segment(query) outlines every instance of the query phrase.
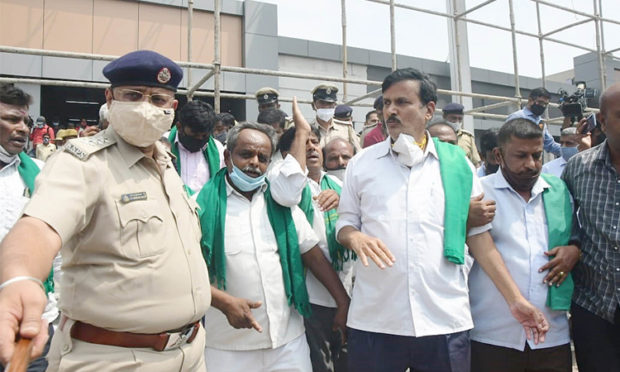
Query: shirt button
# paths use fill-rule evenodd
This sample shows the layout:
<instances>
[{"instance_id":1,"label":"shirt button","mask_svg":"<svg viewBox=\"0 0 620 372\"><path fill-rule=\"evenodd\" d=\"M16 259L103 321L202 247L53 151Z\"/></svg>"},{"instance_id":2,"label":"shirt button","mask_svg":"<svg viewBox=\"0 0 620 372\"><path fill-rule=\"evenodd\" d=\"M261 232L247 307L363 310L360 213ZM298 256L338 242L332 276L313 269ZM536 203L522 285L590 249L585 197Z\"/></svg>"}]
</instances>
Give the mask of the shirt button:
<instances>
[{"instance_id":1,"label":"shirt button","mask_svg":"<svg viewBox=\"0 0 620 372\"><path fill-rule=\"evenodd\" d=\"M63 347L63 351L65 352L69 351L70 347L68 344L65 344Z\"/></svg>"}]
</instances>

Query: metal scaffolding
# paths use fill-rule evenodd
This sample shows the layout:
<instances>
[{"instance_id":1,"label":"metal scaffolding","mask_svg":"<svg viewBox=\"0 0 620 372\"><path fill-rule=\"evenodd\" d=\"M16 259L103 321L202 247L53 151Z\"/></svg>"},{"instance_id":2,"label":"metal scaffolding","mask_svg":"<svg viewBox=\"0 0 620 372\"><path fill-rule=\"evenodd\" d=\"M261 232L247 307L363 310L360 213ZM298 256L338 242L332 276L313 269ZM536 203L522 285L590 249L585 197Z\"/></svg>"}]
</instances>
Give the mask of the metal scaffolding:
<instances>
[{"instance_id":1,"label":"metal scaffolding","mask_svg":"<svg viewBox=\"0 0 620 372\"><path fill-rule=\"evenodd\" d=\"M513 0L507 0L509 8L510 28L500 26L468 18L469 14L499 0L488 0L459 13L451 14L398 3L393 0L365 0L389 6L390 21L391 70L397 69L395 22L395 8L443 17L455 22L467 22L511 33L515 93L513 97L482 94L463 91L460 83L457 90L438 89L439 94L478 98L497 102L465 110L465 114L480 117L504 119L505 115L492 114L485 111L508 105L520 105L521 101L516 39L516 35L522 35L538 39L542 74L542 87L547 81L544 52L544 41L551 42L597 53L598 59L599 75L602 91L606 86L605 58L618 59L612 54L620 49L605 50L603 27L605 23L620 25L620 21L603 17L602 12L602 0L593 0L594 15L565 7L543 0L529 0L536 4L537 34L516 29L513 6ZM222 72L227 72L339 82L343 84L343 99L346 104L357 106L371 106L360 101L374 97L380 94L380 89L376 89L362 96L349 99L347 84L356 84L377 87L381 85L380 81L353 79L348 76L347 27L346 0L341 0L342 52L342 77L310 74L222 65L221 60L221 0L214 0L214 59L212 64L192 62L192 36L193 0L188 0L188 37L187 61L176 62L182 67L188 68L187 80L188 84L187 89L180 89L179 93L186 94L189 101L195 96L213 96L216 113L220 111L220 98L245 99L255 99L254 94L239 94L222 92ZM596 49L556 39L550 36L567 29L593 21L596 38ZM586 18L545 33L542 33L540 7L546 6L575 14ZM0 52L95 60L113 60L116 56L37 49L0 46ZM2 77L0 82L16 82L59 86L104 88L108 85L104 83L82 82L76 81ZM192 69L206 70L205 74L196 82L192 82ZM213 91L201 90L202 85L213 77ZM288 102L292 101L292 97L279 97L281 101ZM457 76L450 76L460 82L461 76L457 68ZM562 118L552 118L548 122L560 122ZM297 100L303 104L311 101ZM460 63L457 56L455 63ZM459 28L454 27L456 34Z\"/></svg>"}]
</instances>

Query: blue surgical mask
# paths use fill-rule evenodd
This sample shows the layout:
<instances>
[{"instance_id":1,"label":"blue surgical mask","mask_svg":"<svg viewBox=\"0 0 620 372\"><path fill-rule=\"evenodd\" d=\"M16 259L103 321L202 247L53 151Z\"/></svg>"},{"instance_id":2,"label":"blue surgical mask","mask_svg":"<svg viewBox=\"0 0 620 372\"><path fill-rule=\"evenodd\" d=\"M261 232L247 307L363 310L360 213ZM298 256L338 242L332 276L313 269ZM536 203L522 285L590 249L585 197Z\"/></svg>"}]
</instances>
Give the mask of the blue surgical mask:
<instances>
[{"instance_id":1,"label":"blue surgical mask","mask_svg":"<svg viewBox=\"0 0 620 372\"><path fill-rule=\"evenodd\" d=\"M230 179L236 187L240 190L244 192L249 192L255 190L265 184L265 174L255 178L251 177L246 174L233 164L233 170L229 175Z\"/></svg>"},{"instance_id":2,"label":"blue surgical mask","mask_svg":"<svg viewBox=\"0 0 620 372\"><path fill-rule=\"evenodd\" d=\"M562 157L567 161L573 156L578 153L578 148L576 147L562 147L560 148Z\"/></svg>"}]
</instances>

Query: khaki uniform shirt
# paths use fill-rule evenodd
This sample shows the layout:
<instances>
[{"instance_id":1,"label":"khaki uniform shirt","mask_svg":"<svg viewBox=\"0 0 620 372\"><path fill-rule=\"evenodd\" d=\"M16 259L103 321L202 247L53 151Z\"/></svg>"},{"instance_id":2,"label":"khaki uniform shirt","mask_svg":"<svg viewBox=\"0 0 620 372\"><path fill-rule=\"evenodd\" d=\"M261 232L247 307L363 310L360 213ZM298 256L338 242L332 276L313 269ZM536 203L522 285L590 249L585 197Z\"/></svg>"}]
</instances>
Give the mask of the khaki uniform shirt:
<instances>
[{"instance_id":1,"label":"khaki uniform shirt","mask_svg":"<svg viewBox=\"0 0 620 372\"><path fill-rule=\"evenodd\" d=\"M47 144L49 145L39 144L36 148L36 158L42 161L46 161L48 157L56 151L56 145L51 143Z\"/></svg>"},{"instance_id":2,"label":"khaki uniform shirt","mask_svg":"<svg viewBox=\"0 0 620 372\"><path fill-rule=\"evenodd\" d=\"M461 129L459 129L457 133L457 142L458 146L462 148L465 152L470 161L476 166L480 163L481 160L475 142L474 136L471 132Z\"/></svg>"},{"instance_id":3,"label":"khaki uniform shirt","mask_svg":"<svg viewBox=\"0 0 620 372\"><path fill-rule=\"evenodd\" d=\"M350 142L354 147L356 152L360 151L361 148L358 135L356 134L352 124L348 122L339 121L339 120L332 119L330 122L330 125L328 129L326 129L319 124L316 120L310 124L318 127L321 135L320 143L321 147L325 147L326 144L336 137L340 137Z\"/></svg>"},{"instance_id":4,"label":"khaki uniform shirt","mask_svg":"<svg viewBox=\"0 0 620 372\"><path fill-rule=\"evenodd\" d=\"M140 333L157 333L177 328L200 319L209 307L211 296L207 270L199 245L201 235L195 202L188 198L182 183L162 145L156 143L155 160L148 158L137 148L124 141L109 127L95 136L76 139L68 142L64 151L52 157L36 180L36 190L24 213L43 220L57 232L62 240L63 274L60 284L62 291L59 308L69 318L112 330Z\"/></svg>"}]
</instances>

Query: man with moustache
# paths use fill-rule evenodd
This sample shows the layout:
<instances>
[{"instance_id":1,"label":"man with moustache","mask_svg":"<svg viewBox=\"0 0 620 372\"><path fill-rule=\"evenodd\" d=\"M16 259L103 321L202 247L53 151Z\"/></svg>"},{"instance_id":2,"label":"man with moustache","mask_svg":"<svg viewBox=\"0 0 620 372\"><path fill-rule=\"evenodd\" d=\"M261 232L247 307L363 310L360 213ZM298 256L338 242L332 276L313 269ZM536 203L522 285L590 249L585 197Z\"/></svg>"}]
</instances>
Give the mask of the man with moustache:
<instances>
[{"instance_id":1,"label":"man with moustache","mask_svg":"<svg viewBox=\"0 0 620 372\"><path fill-rule=\"evenodd\" d=\"M562 175L574 199L577 219L579 223L575 238L581 242L582 257L574 269L575 291L571 310L576 359L580 371L620 371L620 185L620 84L616 83L610 87L601 95L599 120L601 127L607 138L602 144L574 155L568 162Z\"/></svg>"},{"instance_id":2,"label":"man with moustache","mask_svg":"<svg viewBox=\"0 0 620 372\"><path fill-rule=\"evenodd\" d=\"M500 170L481 181L486 198L494 200L497 206L497 211L491 225L490 234L508 269L524 297L543 312L550 324L544 344L537 345L527 338L522 326L510 315L500 293L489 277L476 262L473 267L469 279L471 310L475 326L471 332L472 346L472 372L523 372L537 370L553 372L570 372L572 368L569 329L567 313L569 309L573 290L573 282L570 272L579 259L579 247L569 243L572 226L572 207L567 187L557 176L542 174L543 132L536 124L526 119L516 118L504 124L498 132L499 147L494 150L496 158L500 161ZM480 230L474 227L469 233L475 233Z\"/></svg>"},{"instance_id":3,"label":"man with moustache","mask_svg":"<svg viewBox=\"0 0 620 372\"><path fill-rule=\"evenodd\" d=\"M352 144L347 140L340 138L334 138L325 145L322 150L322 153L324 161L324 169L328 174L337 178L342 182L344 179L344 175L348 162L352 159L356 152Z\"/></svg>"},{"instance_id":4,"label":"man with moustache","mask_svg":"<svg viewBox=\"0 0 620 372\"><path fill-rule=\"evenodd\" d=\"M434 112L437 98L435 85L427 75L411 68L395 70L386 77L382 85L385 121L389 135L388 139L362 152L349 162L338 211L337 235L339 242L357 254L356 277L349 316L349 369L355 371L416 370L449 371L469 371L469 331L473 326L469 306L467 282L466 247L491 278L502 294L512 314L536 342L543 341L548 326L543 314L525 299L510 276L485 227L477 234L467 234L467 218L470 198L482 192L475 170L458 147L430 139L425 129Z\"/></svg>"},{"instance_id":5,"label":"man with moustache","mask_svg":"<svg viewBox=\"0 0 620 372\"><path fill-rule=\"evenodd\" d=\"M207 345L206 353L207 369L211 372L262 370L312 371L302 317L309 317L312 311L305 283L304 265L313 274L335 300L337 309L330 325L344 333L349 300L347 293L317 244L318 240L300 209L283 207L273 199L265 175L275 147L275 132L272 127L263 124L245 123L232 128L228 137L227 148L224 153L226 164L205 186L197 198L201 211L202 241L203 253L213 278L213 307L206 315Z\"/></svg>"},{"instance_id":6,"label":"man with moustache","mask_svg":"<svg viewBox=\"0 0 620 372\"><path fill-rule=\"evenodd\" d=\"M211 295L207 269L200 257L200 227L196 212L197 205L188 197L167 153L158 140L172 125L177 102L173 96L182 78L182 69L171 60L155 52L142 50L129 53L110 62L102 71L112 85L104 91L109 107L109 128L94 136L78 138L67 143L63 151L52 156L35 181L35 191L22 216L0 244L0 358L5 364L13 354L16 335L34 340L33 355L41 354L48 333L39 320L46 302L41 280L47 277L55 255L62 246L63 272L60 284L63 289L59 305L62 317L51 344L48 371L204 371L204 330L199 321L209 307Z\"/></svg>"}]
</instances>

